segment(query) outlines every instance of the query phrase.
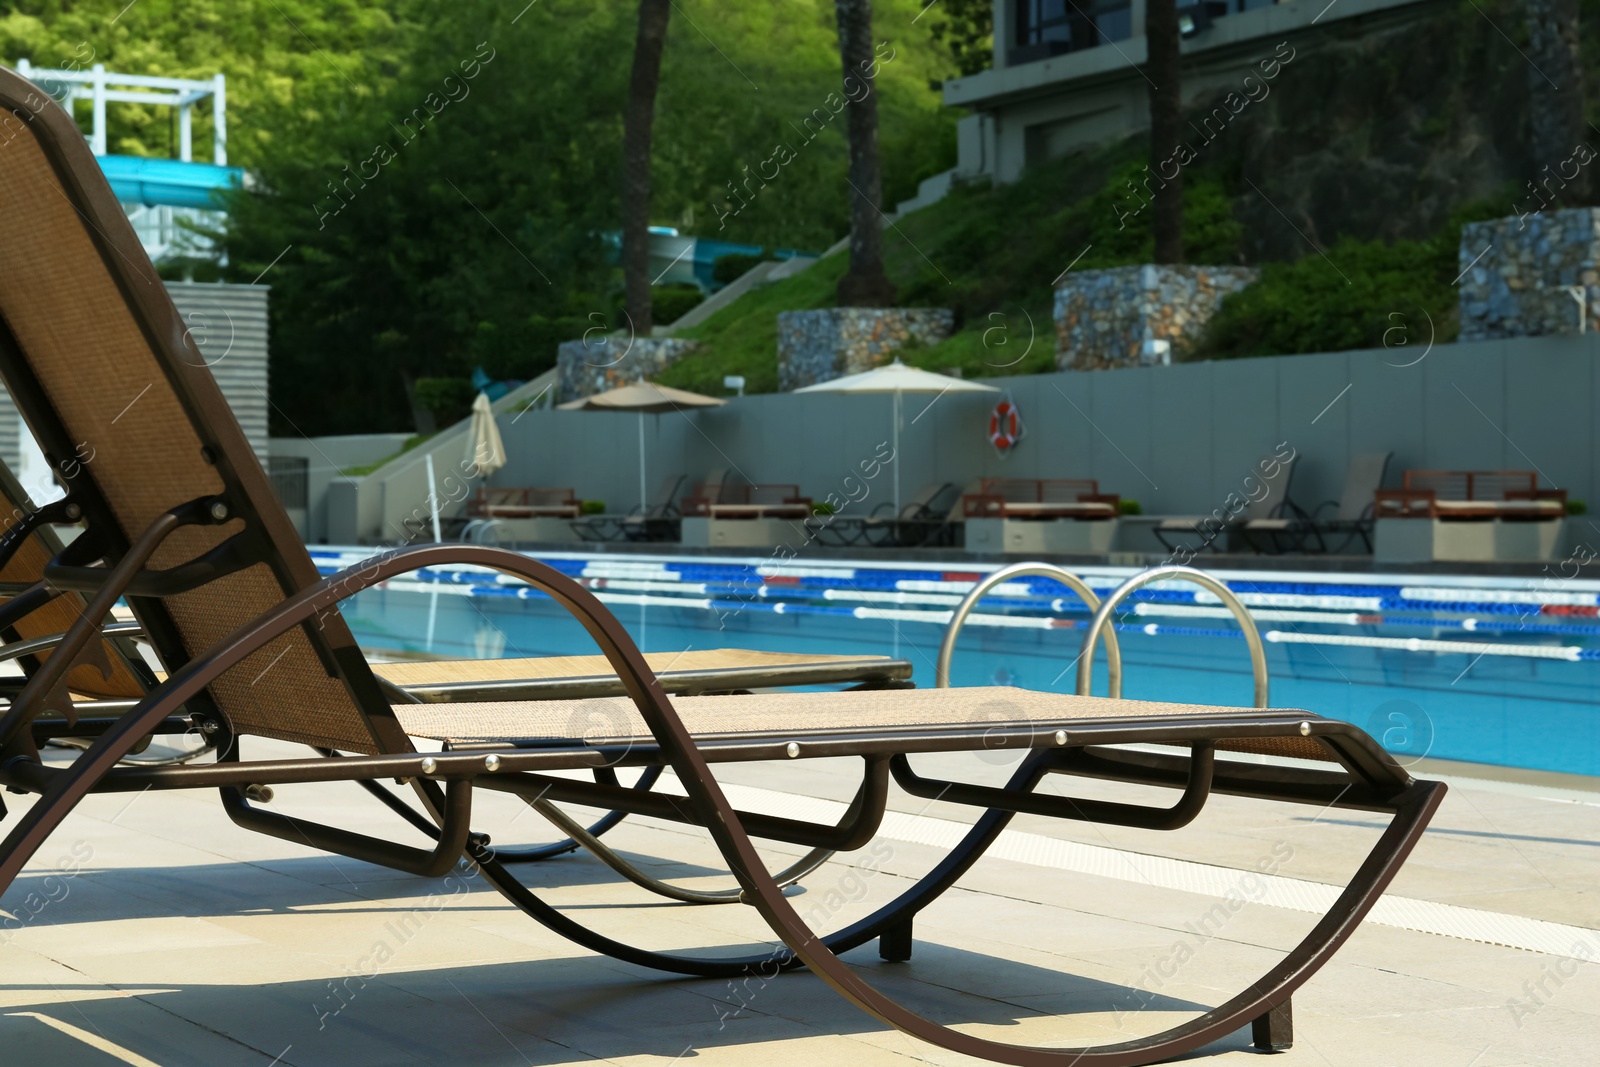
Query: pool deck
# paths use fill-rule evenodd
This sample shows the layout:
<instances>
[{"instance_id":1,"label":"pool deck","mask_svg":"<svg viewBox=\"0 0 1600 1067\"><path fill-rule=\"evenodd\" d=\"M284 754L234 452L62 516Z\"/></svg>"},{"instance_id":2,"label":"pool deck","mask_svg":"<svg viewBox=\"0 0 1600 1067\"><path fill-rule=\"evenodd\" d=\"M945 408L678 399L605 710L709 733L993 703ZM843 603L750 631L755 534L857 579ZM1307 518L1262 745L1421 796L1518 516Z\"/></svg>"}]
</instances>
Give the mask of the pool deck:
<instances>
[{"instance_id":1,"label":"pool deck","mask_svg":"<svg viewBox=\"0 0 1600 1067\"><path fill-rule=\"evenodd\" d=\"M95 796L69 818L4 902L15 917L1 936L0 1025L6 1063L86 1065L300 1065L667 1063L788 1065L975 1062L913 1042L856 1010L804 973L742 983L673 979L586 953L523 917L470 876L423 881L235 829L209 792ZM1370 814L1216 798L1193 826L1172 835L1018 818L998 851L920 918L913 961L882 964L869 946L846 958L927 1015L1000 1040L1047 1044L1099 1043L1151 1032L1241 989L1316 921L1296 904L1352 872L1382 823ZM1459 778L1383 908L1295 998L1297 1046L1271 1062L1292 1065L1475 1067L1594 1063L1600 1024L1600 795L1558 780L1494 781ZM658 904L584 856L522 869L573 915L653 948L765 941L748 909ZM857 916L929 866L969 811L895 794L885 832L869 849L820 869L795 901L801 912L836 925ZM724 773L736 802L800 813L854 789L849 762L804 760L775 769L743 766ZM657 873L707 887L727 883L701 835L635 818L611 839ZM395 819L349 785L283 788L273 808L409 840ZM473 821L503 843L541 838L535 816L508 797L481 793ZM1261 1063L1242 1032L1213 1045L1194 1062ZM993 779L1005 766L974 761L964 769ZM1080 795L1110 795L1111 785L1071 782Z\"/></svg>"}]
</instances>

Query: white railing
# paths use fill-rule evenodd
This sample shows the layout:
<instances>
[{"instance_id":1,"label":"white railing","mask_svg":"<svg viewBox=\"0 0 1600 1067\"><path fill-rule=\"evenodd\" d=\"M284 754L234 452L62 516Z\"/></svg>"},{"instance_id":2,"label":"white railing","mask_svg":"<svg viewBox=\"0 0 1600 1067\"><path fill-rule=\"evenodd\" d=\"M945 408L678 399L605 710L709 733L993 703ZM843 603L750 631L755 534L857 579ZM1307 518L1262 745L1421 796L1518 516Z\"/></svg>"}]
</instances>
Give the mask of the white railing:
<instances>
[{"instance_id":1,"label":"white railing","mask_svg":"<svg viewBox=\"0 0 1600 1067\"><path fill-rule=\"evenodd\" d=\"M91 101L93 115L89 139L92 151L99 157L107 154L106 105L112 102L176 107L178 112L179 160L192 163L192 112L195 104L210 98L213 124L213 163L226 166L226 76L218 72L210 80L201 80L109 73L101 63L87 70L74 69L34 68L28 59L20 59L16 69L20 74L44 88L70 111L73 100L84 99Z\"/></svg>"}]
</instances>

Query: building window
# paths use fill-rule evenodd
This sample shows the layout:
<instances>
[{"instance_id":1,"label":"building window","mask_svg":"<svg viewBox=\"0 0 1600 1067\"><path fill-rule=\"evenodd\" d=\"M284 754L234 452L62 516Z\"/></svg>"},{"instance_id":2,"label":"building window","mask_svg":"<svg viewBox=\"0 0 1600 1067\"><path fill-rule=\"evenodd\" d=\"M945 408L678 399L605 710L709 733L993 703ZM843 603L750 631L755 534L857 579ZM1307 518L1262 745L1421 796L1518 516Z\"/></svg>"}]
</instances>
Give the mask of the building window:
<instances>
[{"instance_id":1,"label":"building window","mask_svg":"<svg viewBox=\"0 0 1600 1067\"><path fill-rule=\"evenodd\" d=\"M1017 0L1016 35L1008 57L1009 64L1016 65L1128 38L1132 25L1130 0Z\"/></svg>"}]
</instances>

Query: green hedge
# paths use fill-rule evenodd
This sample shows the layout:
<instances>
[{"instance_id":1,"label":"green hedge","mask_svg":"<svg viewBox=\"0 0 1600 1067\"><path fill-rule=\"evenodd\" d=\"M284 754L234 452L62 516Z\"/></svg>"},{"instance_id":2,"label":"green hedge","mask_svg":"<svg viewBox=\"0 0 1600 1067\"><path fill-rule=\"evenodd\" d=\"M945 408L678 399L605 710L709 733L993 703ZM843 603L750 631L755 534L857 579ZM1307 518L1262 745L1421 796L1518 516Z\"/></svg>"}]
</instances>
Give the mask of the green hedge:
<instances>
[{"instance_id":1,"label":"green hedge","mask_svg":"<svg viewBox=\"0 0 1600 1067\"><path fill-rule=\"evenodd\" d=\"M1232 358L1335 351L1385 346L1397 349L1414 345L1419 356L1430 337L1437 342L1453 341L1459 332L1456 280L1461 227L1466 222L1503 216L1504 204L1478 203L1461 207L1442 230L1426 241L1364 242L1346 238L1291 263L1266 263L1258 282L1226 297L1192 358Z\"/></svg>"},{"instance_id":2,"label":"green hedge","mask_svg":"<svg viewBox=\"0 0 1600 1067\"><path fill-rule=\"evenodd\" d=\"M718 257L713 264L713 280L722 286L733 282L767 258L764 253L751 254L734 253Z\"/></svg>"},{"instance_id":3,"label":"green hedge","mask_svg":"<svg viewBox=\"0 0 1600 1067\"><path fill-rule=\"evenodd\" d=\"M470 381L464 378L437 377L433 378L417 378L414 384L414 395L417 406L433 413L440 426L465 418L476 395L476 391Z\"/></svg>"},{"instance_id":4,"label":"green hedge","mask_svg":"<svg viewBox=\"0 0 1600 1067\"><path fill-rule=\"evenodd\" d=\"M651 291L652 315L654 322L658 325L669 325L704 301L704 296L697 287L689 285L654 286Z\"/></svg>"}]
</instances>

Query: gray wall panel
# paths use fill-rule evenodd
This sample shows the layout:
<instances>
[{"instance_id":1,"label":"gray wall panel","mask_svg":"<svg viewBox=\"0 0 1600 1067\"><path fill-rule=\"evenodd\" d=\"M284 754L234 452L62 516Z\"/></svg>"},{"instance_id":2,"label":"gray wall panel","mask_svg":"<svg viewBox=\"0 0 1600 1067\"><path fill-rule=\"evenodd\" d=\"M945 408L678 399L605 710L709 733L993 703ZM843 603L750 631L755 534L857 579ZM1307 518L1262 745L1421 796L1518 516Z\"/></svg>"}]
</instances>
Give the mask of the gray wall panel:
<instances>
[{"instance_id":1,"label":"gray wall panel","mask_svg":"<svg viewBox=\"0 0 1600 1067\"><path fill-rule=\"evenodd\" d=\"M1162 497L1161 483L1150 474L1153 454L1151 400L1153 382L1145 367L1134 373L1112 372L1092 372L1096 379L1092 384L1091 405L1086 411L1095 433L1092 468L1103 489L1147 502Z\"/></svg>"},{"instance_id":2,"label":"gray wall panel","mask_svg":"<svg viewBox=\"0 0 1600 1067\"><path fill-rule=\"evenodd\" d=\"M1514 448L1508 446L1508 463L1525 469L1531 466L1542 474L1541 480L1561 487L1594 484L1595 425L1591 406L1594 346L1588 336L1549 339L1556 343L1531 347L1508 342L1504 431Z\"/></svg>"},{"instance_id":3,"label":"gray wall panel","mask_svg":"<svg viewBox=\"0 0 1600 1067\"><path fill-rule=\"evenodd\" d=\"M1505 401L1506 360L1502 341L1438 347L1421 366L1427 383L1424 395L1424 417L1427 429L1426 466L1443 469L1493 469L1526 468L1526 463L1507 448L1500 429L1505 426Z\"/></svg>"},{"instance_id":4,"label":"gray wall panel","mask_svg":"<svg viewBox=\"0 0 1600 1067\"><path fill-rule=\"evenodd\" d=\"M1021 407L1028 432L1012 456L1002 459L987 442L987 421L997 395L948 393L923 413L932 395L904 398L900 469L903 500L934 479L964 484L981 475L1096 478L1105 490L1138 500L1149 513L1186 514L1210 511L1239 488L1259 457L1287 439L1303 458L1293 499L1307 509L1339 495L1351 455L1384 448L1396 452L1390 484L1407 468L1523 469L1530 464L1500 436L1503 429L1557 485L1578 499L1597 500L1594 427L1600 400L1595 338L1540 339L1437 346L1415 367L1393 365L1423 354L1424 346L995 380ZM860 466L890 434L892 400L889 396L785 395L740 398L721 408L645 417L649 486L670 469L698 481L715 467L734 466L757 482L794 483L815 499L849 495L844 478L860 476ZM637 420L632 414L534 411L501 422L511 462L492 479L499 485L570 485L582 496L623 512L638 502ZM869 511L892 497L892 473L884 472L857 509ZM422 499L420 485L395 483L391 491ZM1482 410L1480 415L1456 389L1458 384Z\"/></svg>"},{"instance_id":5,"label":"gray wall panel","mask_svg":"<svg viewBox=\"0 0 1600 1067\"><path fill-rule=\"evenodd\" d=\"M1278 442L1287 440L1301 456L1295 471L1292 498L1302 507L1309 510L1321 502L1339 498L1346 475L1345 457L1351 455L1351 425L1357 405L1349 358L1344 353L1312 356L1290 357L1282 362L1278 378Z\"/></svg>"},{"instance_id":6,"label":"gray wall panel","mask_svg":"<svg viewBox=\"0 0 1600 1067\"><path fill-rule=\"evenodd\" d=\"M1160 368L1168 373L1149 375L1151 403L1151 461L1146 471L1159 487L1164 511L1183 513L1205 513L1220 503L1212 495L1216 425L1213 420L1198 420L1193 417L1195 407L1209 410L1214 383L1211 368L1203 363ZM1157 492L1138 479L1102 485L1102 489L1148 503Z\"/></svg>"},{"instance_id":7,"label":"gray wall panel","mask_svg":"<svg viewBox=\"0 0 1600 1067\"><path fill-rule=\"evenodd\" d=\"M1408 346L1401 350L1370 350L1348 354L1347 364L1353 386L1342 402L1350 425L1349 444L1351 454L1385 450L1394 452L1386 484L1398 487L1404 468L1426 466L1428 428L1422 415L1427 377L1422 364L1400 366L1422 355L1423 349Z\"/></svg>"},{"instance_id":8,"label":"gray wall panel","mask_svg":"<svg viewBox=\"0 0 1600 1067\"><path fill-rule=\"evenodd\" d=\"M1245 478L1253 474L1260 458L1271 453L1287 436L1280 428L1278 370L1285 360L1242 359L1214 362L1210 412L1188 411L1184 422L1192 425L1199 416L1209 416L1213 427L1212 446L1213 498L1198 509L1205 514L1222 505L1230 493L1246 494Z\"/></svg>"}]
</instances>

